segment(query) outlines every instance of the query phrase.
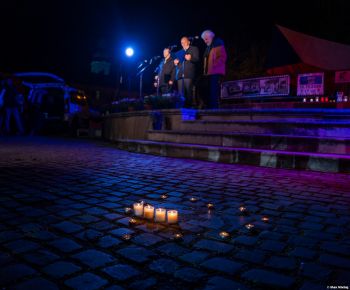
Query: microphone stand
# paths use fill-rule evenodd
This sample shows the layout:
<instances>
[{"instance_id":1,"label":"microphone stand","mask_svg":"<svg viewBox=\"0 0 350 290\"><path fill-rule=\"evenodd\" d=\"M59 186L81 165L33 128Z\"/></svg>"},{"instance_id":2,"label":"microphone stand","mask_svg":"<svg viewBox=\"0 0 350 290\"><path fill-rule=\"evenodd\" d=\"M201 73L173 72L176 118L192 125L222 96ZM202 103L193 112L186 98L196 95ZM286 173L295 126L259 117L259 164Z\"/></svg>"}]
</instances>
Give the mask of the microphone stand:
<instances>
[{"instance_id":1,"label":"microphone stand","mask_svg":"<svg viewBox=\"0 0 350 290\"><path fill-rule=\"evenodd\" d=\"M144 65L142 64L138 73L137 72L137 76L139 76L139 97L142 101L143 95L143 74L145 70L150 66L148 65L150 64L142 66Z\"/></svg>"}]
</instances>

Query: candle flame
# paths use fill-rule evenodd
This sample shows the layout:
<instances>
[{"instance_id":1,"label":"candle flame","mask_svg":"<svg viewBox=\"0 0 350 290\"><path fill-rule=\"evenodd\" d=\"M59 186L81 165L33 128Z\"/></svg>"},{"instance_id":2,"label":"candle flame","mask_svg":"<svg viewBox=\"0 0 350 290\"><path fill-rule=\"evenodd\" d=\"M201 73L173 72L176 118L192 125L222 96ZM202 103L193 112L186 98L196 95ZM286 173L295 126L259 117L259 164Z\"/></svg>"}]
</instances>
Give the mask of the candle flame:
<instances>
[{"instance_id":1,"label":"candle flame","mask_svg":"<svg viewBox=\"0 0 350 290\"><path fill-rule=\"evenodd\" d=\"M225 231L223 231L219 233L220 237L223 238L227 238L231 235L227 232Z\"/></svg>"},{"instance_id":2,"label":"candle flame","mask_svg":"<svg viewBox=\"0 0 350 290\"><path fill-rule=\"evenodd\" d=\"M246 224L245 227L249 230L254 228L254 225L249 223L250 224Z\"/></svg>"},{"instance_id":3,"label":"candle flame","mask_svg":"<svg viewBox=\"0 0 350 290\"><path fill-rule=\"evenodd\" d=\"M246 207L242 206L240 208L239 206L239 211L242 212L246 211Z\"/></svg>"},{"instance_id":4,"label":"candle flame","mask_svg":"<svg viewBox=\"0 0 350 290\"><path fill-rule=\"evenodd\" d=\"M122 239L127 241L128 240L132 239L131 238L131 235L129 234L124 234L123 236L122 234Z\"/></svg>"},{"instance_id":5,"label":"candle flame","mask_svg":"<svg viewBox=\"0 0 350 290\"><path fill-rule=\"evenodd\" d=\"M267 217L262 217L262 221L264 222L268 222L269 220L269 218Z\"/></svg>"}]
</instances>

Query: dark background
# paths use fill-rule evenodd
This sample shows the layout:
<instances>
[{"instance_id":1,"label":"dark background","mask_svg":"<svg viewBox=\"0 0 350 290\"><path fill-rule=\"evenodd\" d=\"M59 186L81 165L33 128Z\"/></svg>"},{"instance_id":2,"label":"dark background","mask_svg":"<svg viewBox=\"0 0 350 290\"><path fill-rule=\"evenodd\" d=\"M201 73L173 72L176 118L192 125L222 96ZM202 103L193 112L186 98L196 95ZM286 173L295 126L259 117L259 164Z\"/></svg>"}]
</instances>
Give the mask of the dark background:
<instances>
[{"instance_id":1,"label":"dark background","mask_svg":"<svg viewBox=\"0 0 350 290\"><path fill-rule=\"evenodd\" d=\"M271 64L276 65L276 59L271 58L271 50L278 50L277 35L275 24L279 24L292 29L327 39L350 44L350 19L347 1L327 1L323 0L297 1L234 1L229 5L224 1L123 1L112 0L84 1L34 1L2 1L0 18L1 32L0 71L8 72L23 71L45 71L55 73L72 82L84 82L89 81L90 62L98 56L111 61L113 70L117 68L125 46L132 45L135 49L135 62L156 55L160 55L163 47L178 43L182 35L198 36L205 29L211 29L225 41L229 56L230 78L256 74ZM202 39L196 44L203 50Z\"/></svg>"}]
</instances>

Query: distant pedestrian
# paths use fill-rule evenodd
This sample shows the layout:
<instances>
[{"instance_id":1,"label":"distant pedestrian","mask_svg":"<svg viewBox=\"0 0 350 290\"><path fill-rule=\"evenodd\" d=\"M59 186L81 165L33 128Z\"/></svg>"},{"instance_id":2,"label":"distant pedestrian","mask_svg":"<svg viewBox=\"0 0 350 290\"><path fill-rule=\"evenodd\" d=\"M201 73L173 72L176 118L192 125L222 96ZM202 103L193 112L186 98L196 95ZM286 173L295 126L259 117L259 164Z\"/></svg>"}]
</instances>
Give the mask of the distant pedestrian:
<instances>
[{"instance_id":1,"label":"distant pedestrian","mask_svg":"<svg viewBox=\"0 0 350 290\"><path fill-rule=\"evenodd\" d=\"M15 87L12 79L7 79L4 86L5 92L4 91L4 95L5 121L5 129L7 134L10 134L11 130L11 117L13 117L15 121L17 128L17 133L23 135L24 131L20 115L20 109L23 104L22 102L23 98L23 97L18 91Z\"/></svg>"}]
</instances>

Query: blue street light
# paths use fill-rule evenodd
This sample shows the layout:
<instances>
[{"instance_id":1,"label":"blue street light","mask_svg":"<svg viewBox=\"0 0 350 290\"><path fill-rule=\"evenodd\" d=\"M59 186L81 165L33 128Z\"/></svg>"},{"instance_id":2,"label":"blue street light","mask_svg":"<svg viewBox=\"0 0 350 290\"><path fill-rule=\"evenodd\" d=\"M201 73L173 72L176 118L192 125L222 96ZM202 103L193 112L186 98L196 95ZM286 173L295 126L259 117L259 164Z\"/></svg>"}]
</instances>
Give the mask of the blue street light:
<instances>
[{"instance_id":1,"label":"blue street light","mask_svg":"<svg viewBox=\"0 0 350 290\"><path fill-rule=\"evenodd\" d=\"M132 57L134 54L134 49L130 47L128 47L127 49L126 47L125 53L127 57Z\"/></svg>"}]
</instances>

